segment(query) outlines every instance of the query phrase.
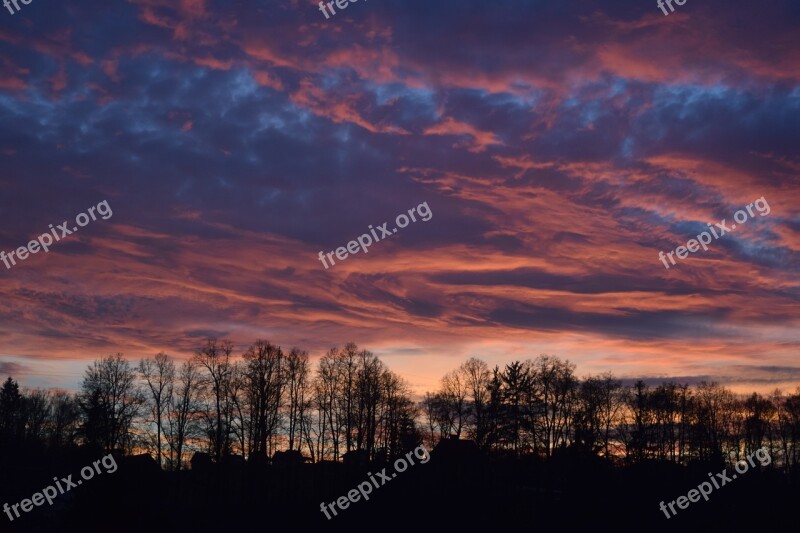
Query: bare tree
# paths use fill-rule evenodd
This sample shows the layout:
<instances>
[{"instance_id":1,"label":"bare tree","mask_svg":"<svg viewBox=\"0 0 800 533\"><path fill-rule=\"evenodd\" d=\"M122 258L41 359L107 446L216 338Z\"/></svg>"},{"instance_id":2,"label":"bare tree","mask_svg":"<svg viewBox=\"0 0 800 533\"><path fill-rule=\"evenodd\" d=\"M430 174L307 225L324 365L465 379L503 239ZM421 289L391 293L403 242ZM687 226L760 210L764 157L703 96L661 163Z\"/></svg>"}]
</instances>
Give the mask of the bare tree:
<instances>
[{"instance_id":1,"label":"bare tree","mask_svg":"<svg viewBox=\"0 0 800 533\"><path fill-rule=\"evenodd\" d=\"M134 418L139 415L144 399L143 395L136 385L136 373L127 360L123 359L122 354L118 353L95 361L86 371L81 390L81 405L85 413L84 434L87 440L102 446L106 453L117 451L125 452L132 448L132 429Z\"/></svg>"},{"instance_id":2,"label":"bare tree","mask_svg":"<svg viewBox=\"0 0 800 533\"><path fill-rule=\"evenodd\" d=\"M357 406L355 418L355 426L356 436L355 449L366 451L370 457L375 457L376 437L380 404L384 397L382 387L381 378L387 371L379 359L367 350L362 350L359 354L359 358L355 392Z\"/></svg>"},{"instance_id":3,"label":"bare tree","mask_svg":"<svg viewBox=\"0 0 800 533\"><path fill-rule=\"evenodd\" d=\"M437 413L437 399L435 394L426 391L424 398L420 403L420 411L423 413L428 432L427 439L429 448L432 449L436 442L436 428L439 427Z\"/></svg>"},{"instance_id":4,"label":"bare tree","mask_svg":"<svg viewBox=\"0 0 800 533\"><path fill-rule=\"evenodd\" d=\"M791 468L800 464L800 388L798 388L795 394L784 397L780 391L773 392L773 399L778 411L777 420L779 439L784 456L785 466L788 472Z\"/></svg>"},{"instance_id":5,"label":"bare tree","mask_svg":"<svg viewBox=\"0 0 800 533\"><path fill-rule=\"evenodd\" d=\"M248 380L245 367L239 362L234 362L231 367L231 372L226 384L226 405L230 405L230 433L235 436L238 441L239 448L243 457L248 457L253 447L253 426L247 413L252 404L248 397Z\"/></svg>"},{"instance_id":6,"label":"bare tree","mask_svg":"<svg viewBox=\"0 0 800 533\"><path fill-rule=\"evenodd\" d=\"M356 424L356 383L358 372L358 346L349 341L341 351L337 352L335 360L339 393L336 398L336 410L337 424L343 428L345 440L345 451L349 452L354 448L353 443Z\"/></svg>"},{"instance_id":7,"label":"bare tree","mask_svg":"<svg viewBox=\"0 0 800 533\"><path fill-rule=\"evenodd\" d=\"M250 422L252 429L253 453L257 454L264 458L268 456L268 445L279 425L280 419L280 410L283 400L283 394L285 386L283 371L284 355L280 347L266 341L258 340L244 353L246 386L250 407Z\"/></svg>"},{"instance_id":8,"label":"bare tree","mask_svg":"<svg viewBox=\"0 0 800 533\"><path fill-rule=\"evenodd\" d=\"M449 373L444 376L441 381L441 399L448 418L448 432L454 432L456 437L460 437L465 424L468 412L467 400L468 390L467 384L462 374L456 370Z\"/></svg>"},{"instance_id":9,"label":"bare tree","mask_svg":"<svg viewBox=\"0 0 800 533\"><path fill-rule=\"evenodd\" d=\"M198 409L197 401L200 393L200 387L201 377L199 368L195 360L188 360L183 362L178 372L171 405L167 412L167 428L166 435L170 451L170 462L174 469L181 470L183 463L183 453L188 440L192 435L192 424Z\"/></svg>"},{"instance_id":10,"label":"bare tree","mask_svg":"<svg viewBox=\"0 0 800 533\"><path fill-rule=\"evenodd\" d=\"M25 422L25 439L29 442L40 442L45 440L45 435L46 425L51 416L51 409L50 392L42 389L33 389L23 394L23 407Z\"/></svg>"},{"instance_id":11,"label":"bare tree","mask_svg":"<svg viewBox=\"0 0 800 533\"><path fill-rule=\"evenodd\" d=\"M379 417L378 421L379 429L378 439L381 443L382 459L388 460L400 456L414 447L421 441L421 436L417 430L415 422L417 411L410 395L407 384L396 374L385 368L380 374L381 393L378 408Z\"/></svg>"},{"instance_id":12,"label":"bare tree","mask_svg":"<svg viewBox=\"0 0 800 533\"><path fill-rule=\"evenodd\" d=\"M532 383L542 407L541 415L535 419L537 423L534 428L538 435L546 456L551 456L554 449L560 444L568 444L569 435L568 430L571 426L571 419L574 413L576 393L578 382L574 375L575 366L568 361L563 361L553 356L541 355L531 362Z\"/></svg>"},{"instance_id":13,"label":"bare tree","mask_svg":"<svg viewBox=\"0 0 800 533\"><path fill-rule=\"evenodd\" d=\"M486 449L489 427L488 406L490 398L490 386L491 374L486 363L474 357L459 366L459 371L466 386L470 401L469 408L469 432L479 447Z\"/></svg>"},{"instance_id":14,"label":"bare tree","mask_svg":"<svg viewBox=\"0 0 800 533\"><path fill-rule=\"evenodd\" d=\"M160 468L163 464L162 457L162 445L163 423L165 411L171 407L175 375L175 364L164 352L155 355L153 359L141 359L139 366L139 373L146 384L150 393L153 421L156 426L156 441L157 461Z\"/></svg>"},{"instance_id":15,"label":"bare tree","mask_svg":"<svg viewBox=\"0 0 800 533\"><path fill-rule=\"evenodd\" d=\"M578 395L578 408L574 419L575 429L575 441L585 445L595 453L602 451L606 459L610 458L611 429L617 420L621 405L621 398L620 391L622 387L621 382L615 379L609 373L598 376L586 378L580 385Z\"/></svg>"},{"instance_id":16,"label":"bare tree","mask_svg":"<svg viewBox=\"0 0 800 533\"><path fill-rule=\"evenodd\" d=\"M777 426L776 422L778 410L770 398L764 397L756 393L754 393L743 402L744 413L744 435L745 453L749 452L753 452L758 449L767 442L771 444L774 440L773 429Z\"/></svg>"},{"instance_id":17,"label":"bare tree","mask_svg":"<svg viewBox=\"0 0 800 533\"><path fill-rule=\"evenodd\" d=\"M340 385L338 378L337 363L338 349L333 347L319 360L316 377L314 383L314 402L317 412L318 429L317 434L317 455L320 460L324 460L327 455L327 443L330 442L330 447L334 461L338 460L341 428L338 418L335 414Z\"/></svg>"},{"instance_id":18,"label":"bare tree","mask_svg":"<svg viewBox=\"0 0 800 533\"><path fill-rule=\"evenodd\" d=\"M724 447L729 438L731 425L736 408L734 396L729 390L716 383L709 383L703 382L698 385L694 401L694 406L696 419L694 427L694 447L699 458L718 462L722 461L724 454Z\"/></svg>"},{"instance_id":19,"label":"bare tree","mask_svg":"<svg viewBox=\"0 0 800 533\"><path fill-rule=\"evenodd\" d=\"M74 445L76 441L80 419L80 407L74 396L63 391L55 391L50 398L51 408L51 423L50 440L51 446L57 447Z\"/></svg>"},{"instance_id":20,"label":"bare tree","mask_svg":"<svg viewBox=\"0 0 800 533\"><path fill-rule=\"evenodd\" d=\"M308 404L308 391L309 361L307 352L294 348L288 354L285 367L286 373L286 382L288 397L288 412L287 416L288 430L288 442L289 450L293 450L296 442L300 450L302 439L303 429L307 414Z\"/></svg>"},{"instance_id":21,"label":"bare tree","mask_svg":"<svg viewBox=\"0 0 800 533\"><path fill-rule=\"evenodd\" d=\"M223 453L229 452L230 434L230 422L231 406L228 392L230 388L230 380L232 376L232 368L231 355L233 348L231 341L222 341L218 344L216 339L208 339L205 346L195 354L195 362L207 371L206 382L210 389L214 406L212 412L206 412L206 419L208 423L208 432L211 439L211 448L217 463L221 460Z\"/></svg>"}]
</instances>

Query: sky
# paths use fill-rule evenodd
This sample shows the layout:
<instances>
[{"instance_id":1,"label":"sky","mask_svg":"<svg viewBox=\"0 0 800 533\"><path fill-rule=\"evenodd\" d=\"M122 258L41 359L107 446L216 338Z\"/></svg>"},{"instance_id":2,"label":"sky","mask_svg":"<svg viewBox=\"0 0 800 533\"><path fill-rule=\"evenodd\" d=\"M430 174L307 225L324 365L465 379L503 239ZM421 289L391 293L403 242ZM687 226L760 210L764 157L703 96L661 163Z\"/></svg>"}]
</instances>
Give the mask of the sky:
<instances>
[{"instance_id":1,"label":"sky","mask_svg":"<svg viewBox=\"0 0 800 533\"><path fill-rule=\"evenodd\" d=\"M0 263L0 375L12 375L25 386L75 389L88 362L119 351L133 360L162 351L186 359L209 337L228 338L242 351L257 339L308 350L313 358L350 340L376 354L418 393L435 389L441 376L474 355L493 366L548 354L573 361L580 376L609 371L625 379L675 377L690 383L713 379L740 391L792 390L800 384L800 128L800 3L792 0L704 2L690 0L665 17L654 1L360 0L326 18L313 1L111 0L35 1L0 10L0 251L11 252L50 230L105 201L113 214L97 219L9 268ZM735 213L758 200L765 209L668 269L659 258L725 219L730 228ZM425 202L431 213L342 261L334 251L378 227ZM335 265L323 266L318 252L334 252Z\"/></svg>"}]
</instances>

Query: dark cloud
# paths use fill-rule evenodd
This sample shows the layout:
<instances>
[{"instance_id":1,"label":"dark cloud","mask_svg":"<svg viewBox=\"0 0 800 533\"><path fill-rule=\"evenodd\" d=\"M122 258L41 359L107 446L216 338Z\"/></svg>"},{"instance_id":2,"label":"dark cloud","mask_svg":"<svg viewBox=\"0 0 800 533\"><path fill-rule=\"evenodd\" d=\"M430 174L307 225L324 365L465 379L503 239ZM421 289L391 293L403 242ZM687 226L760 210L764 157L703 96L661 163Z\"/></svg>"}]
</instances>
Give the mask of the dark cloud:
<instances>
[{"instance_id":1,"label":"dark cloud","mask_svg":"<svg viewBox=\"0 0 800 533\"><path fill-rule=\"evenodd\" d=\"M724 385L753 385L764 386L775 385L788 382L800 382L800 367L733 365L724 371L715 374L656 377L649 376L635 377L628 377L621 379L624 386L631 386L640 380L649 386L654 387L667 383L685 384L695 386L701 383L710 383L714 382ZM739 375L729 374L730 371L740 374Z\"/></svg>"},{"instance_id":2,"label":"dark cloud","mask_svg":"<svg viewBox=\"0 0 800 533\"><path fill-rule=\"evenodd\" d=\"M0 362L0 375L3 375L17 379L21 377L29 374L31 370L28 366L13 362Z\"/></svg>"},{"instance_id":3,"label":"dark cloud","mask_svg":"<svg viewBox=\"0 0 800 533\"><path fill-rule=\"evenodd\" d=\"M611 292L636 292L643 291L652 292L661 291L669 294L680 295L696 294L700 293L713 294L713 289L692 286L681 281L642 278L635 273L610 274L599 272L581 276L557 274L529 268L518 268L520 269L471 272L446 272L433 275L432 279L438 282L455 285L473 285L490 286L503 285L564 291L580 294L597 294Z\"/></svg>"}]
</instances>

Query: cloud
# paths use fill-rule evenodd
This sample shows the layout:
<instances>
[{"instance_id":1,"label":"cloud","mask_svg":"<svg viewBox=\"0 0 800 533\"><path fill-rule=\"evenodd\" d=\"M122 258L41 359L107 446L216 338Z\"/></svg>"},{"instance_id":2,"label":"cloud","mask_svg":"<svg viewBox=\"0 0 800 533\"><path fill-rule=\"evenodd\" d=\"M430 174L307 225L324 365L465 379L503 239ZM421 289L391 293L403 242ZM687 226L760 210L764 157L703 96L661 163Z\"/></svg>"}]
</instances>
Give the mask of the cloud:
<instances>
[{"instance_id":1,"label":"cloud","mask_svg":"<svg viewBox=\"0 0 800 533\"><path fill-rule=\"evenodd\" d=\"M24 377L31 374L31 368L25 365L13 362L0 362L0 375L4 375L6 376L13 377L18 380L20 377Z\"/></svg>"}]
</instances>

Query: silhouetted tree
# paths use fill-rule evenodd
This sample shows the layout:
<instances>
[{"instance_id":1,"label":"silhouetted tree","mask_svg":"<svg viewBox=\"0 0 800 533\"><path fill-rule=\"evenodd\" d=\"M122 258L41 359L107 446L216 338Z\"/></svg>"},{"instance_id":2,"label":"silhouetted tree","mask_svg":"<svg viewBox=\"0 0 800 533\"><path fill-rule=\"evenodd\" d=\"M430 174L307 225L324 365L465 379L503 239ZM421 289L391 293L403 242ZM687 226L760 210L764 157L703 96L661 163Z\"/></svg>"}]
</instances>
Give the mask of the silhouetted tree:
<instances>
[{"instance_id":1,"label":"silhouetted tree","mask_svg":"<svg viewBox=\"0 0 800 533\"><path fill-rule=\"evenodd\" d=\"M268 443L274 435L280 424L282 406L286 384L284 365L284 355L281 348L265 341L258 340L247 351L244 355L245 366L243 375L249 409L248 418L251 433L252 453L258 454L264 458L268 456Z\"/></svg>"},{"instance_id":2,"label":"silhouetted tree","mask_svg":"<svg viewBox=\"0 0 800 533\"><path fill-rule=\"evenodd\" d=\"M744 413L744 454L753 452L762 446L762 443L766 442L773 443L774 439L773 429L776 425L777 408L769 398L766 398L756 393L754 393L743 402Z\"/></svg>"},{"instance_id":3,"label":"silhouetted tree","mask_svg":"<svg viewBox=\"0 0 800 533\"><path fill-rule=\"evenodd\" d=\"M188 440L195 434L194 427L199 409L198 400L201 391L200 387L201 377L196 360L188 360L183 362L177 374L172 399L172 404L167 411L166 437L170 450L170 462L173 469L182 470L184 449Z\"/></svg>"},{"instance_id":4,"label":"silhouetted tree","mask_svg":"<svg viewBox=\"0 0 800 533\"><path fill-rule=\"evenodd\" d=\"M466 386L468 393L469 406L468 413L468 433L478 446L483 449L487 448L489 429L489 419L488 406L490 398L490 382L491 374L486 363L474 357L468 360L459 367L459 371Z\"/></svg>"},{"instance_id":5,"label":"silhouetted tree","mask_svg":"<svg viewBox=\"0 0 800 533\"><path fill-rule=\"evenodd\" d=\"M132 429L134 420L140 413L145 398L136 385L136 374L122 354L118 353L96 361L87 369L81 387L81 406L84 412L84 435L88 441L98 444L108 453L115 451L125 452L131 450L133 437Z\"/></svg>"},{"instance_id":6,"label":"silhouetted tree","mask_svg":"<svg viewBox=\"0 0 800 533\"><path fill-rule=\"evenodd\" d=\"M19 441L23 435L24 429L24 420L22 416L23 399L20 393L18 383L9 376L0 389L0 442L7 444Z\"/></svg>"},{"instance_id":7,"label":"silhouetted tree","mask_svg":"<svg viewBox=\"0 0 800 533\"><path fill-rule=\"evenodd\" d=\"M298 450L302 448L302 443L308 416L310 391L309 386L309 361L307 352L293 348L287 356L285 366L288 407L287 420L288 444L289 450L295 449L295 443ZM313 454L313 447L308 451Z\"/></svg>"},{"instance_id":8,"label":"silhouetted tree","mask_svg":"<svg viewBox=\"0 0 800 533\"><path fill-rule=\"evenodd\" d=\"M441 381L441 390L439 398L440 402L440 409L443 421L446 425L445 432L460 437L466 423L468 414L468 405L467 401L468 389L463 375L457 369L445 375Z\"/></svg>"},{"instance_id":9,"label":"silhouetted tree","mask_svg":"<svg viewBox=\"0 0 800 533\"><path fill-rule=\"evenodd\" d=\"M175 369L174 362L163 352L155 355L153 359L144 359L140 361L139 372L145 382L150 393L150 400L151 412L156 428L156 459L160 468L162 464L162 445L163 423L164 417L172 402L173 389L175 376Z\"/></svg>"},{"instance_id":10,"label":"silhouetted tree","mask_svg":"<svg viewBox=\"0 0 800 533\"><path fill-rule=\"evenodd\" d=\"M540 403L542 409L534 413L533 428L537 435L546 456L549 457L558 444L569 444L569 433L576 404L575 400L578 382L574 375L575 366L568 361L564 361L552 356L543 355L536 358L531 365L532 384L536 398Z\"/></svg>"},{"instance_id":11,"label":"silhouetted tree","mask_svg":"<svg viewBox=\"0 0 800 533\"><path fill-rule=\"evenodd\" d=\"M736 408L734 396L730 391L715 383L702 382L698 385L694 399L695 414L696 418L694 426L694 447L698 458L718 462L722 461L724 455L723 448L726 442L730 442L730 431Z\"/></svg>"},{"instance_id":12,"label":"silhouetted tree","mask_svg":"<svg viewBox=\"0 0 800 533\"><path fill-rule=\"evenodd\" d=\"M317 372L314 382L314 403L317 413L317 454L318 460L324 460L328 455L329 448L334 461L338 460L339 454L339 437L341 430L338 417L335 415L337 399L340 387L338 377L336 357L338 351L335 347L322 356L318 363Z\"/></svg>"},{"instance_id":13,"label":"silhouetted tree","mask_svg":"<svg viewBox=\"0 0 800 533\"><path fill-rule=\"evenodd\" d=\"M232 407L229 392L231 388L231 380L233 376L233 364L231 360L233 345L230 341L223 341L218 344L216 339L208 339L205 346L195 354L195 360L208 374L203 378L211 395L212 407L205 410L207 431L210 441L210 448L217 462L221 460L223 454L230 453L230 443Z\"/></svg>"},{"instance_id":14,"label":"silhouetted tree","mask_svg":"<svg viewBox=\"0 0 800 533\"><path fill-rule=\"evenodd\" d=\"M622 383L609 374L602 375L586 378L580 385L578 396L578 407L575 417L575 440L591 449L595 453L602 451L605 458L610 459L611 432L616 423L621 409L622 399L620 392L622 388Z\"/></svg>"},{"instance_id":15,"label":"silhouetted tree","mask_svg":"<svg viewBox=\"0 0 800 533\"><path fill-rule=\"evenodd\" d=\"M23 416L25 423L25 440L30 443L43 443L47 440L46 435L47 427L48 423L51 418L51 405L50 392L45 390L35 389L26 392L23 398Z\"/></svg>"},{"instance_id":16,"label":"silhouetted tree","mask_svg":"<svg viewBox=\"0 0 800 533\"><path fill-rule=\"evenodd\" d=\"M518 361L514 361L506 366L500 377L501 385L501 400L504 408L501 417L501 423L503 428L501 440L511 447L515 454L523 453L523 430L525 423L530 430L532 441L532 449L536 451L536 434L532 431L533 427L532 418L538 410L539 402L533 391L532 384L532 377L529 366Z\"/></svg>"},{"instance_id":17,"label":"silhouetted tree","mask_svg":"<svg viewBox=\"0 0 800 533\"><path fill-rule=\"evenodd\" d=\"M437 443L436 433L436 428L438 427L436 411L436 396L430 392L426 392L419 406L419 410L424 416L427 431L426 440L430 450Z\"/></svg>"},{"instance_id":18,"label":"silhouetted tree","mask_svg":"<svg viewBox=\"0 0 800 533\"><path fill-rule=\"evenodd\" d=\"M80 423L80 405L74 396L63 391L55 391L50 398L51 405L50 440L50 445L54 447L67 447L75 445Z\"/></svg>"}]
</instances>

